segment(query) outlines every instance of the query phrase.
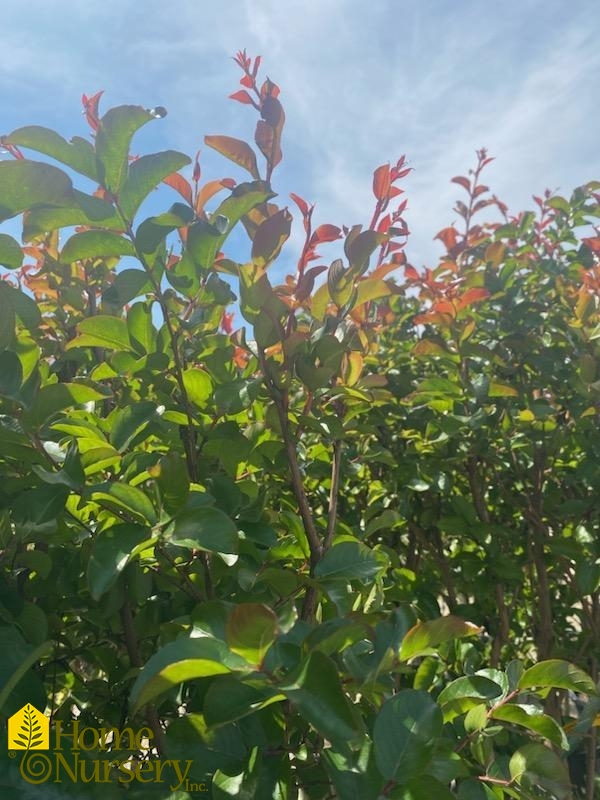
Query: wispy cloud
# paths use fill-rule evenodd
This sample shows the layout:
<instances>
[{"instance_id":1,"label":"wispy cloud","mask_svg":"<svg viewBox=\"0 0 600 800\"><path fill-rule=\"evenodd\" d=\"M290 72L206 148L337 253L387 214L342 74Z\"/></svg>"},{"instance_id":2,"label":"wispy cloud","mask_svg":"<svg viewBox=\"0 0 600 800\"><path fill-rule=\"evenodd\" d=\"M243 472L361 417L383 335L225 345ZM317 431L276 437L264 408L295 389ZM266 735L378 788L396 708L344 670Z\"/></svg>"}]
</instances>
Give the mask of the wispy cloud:
<instances>
[{"instance_id":1,"label":"wispy cloud","mask_svg":"<svg viewBox=\"0 0 600 800\"><path fill-rule=\"evenodd\" d=\"M241 47L263 56L267 73L281 85L287 120L284 143L285 161L275 181L284 196L292 190L318 202L319 219L339 223L367 222L372 204L371 173L378 164L406 153L415 170L406 182L410 206L411 256L416 264L435 258L434 233L453 220L452 202L460 190L448 180L473 164L475 149L485 146L497 157L487 176L493 190L516 209L530 203L530 193L560 186L566 193L585 180L600 177L600 157L597 150L600 21L595 0L566 4L561 0L512 0L496 6L468 0L452 5L443 0L382 0L368 4L350 0L237 0L219 5L190 0L132 2L83 0L29 0L26 15L18 0L5 0L3 7L3 56L0 71L0 95L6 127L43 120L68 134L79 93L105 87L110 104L122 102L161 103L169 108L169 118L142 135L142 143L150 148L176 146L193 153L208 131L253 136L253 122L249 110L224 99L235 87L237 72L227 57ZM209 170L228 172L228 168L207 152L203 156Z\"/></svg>"}]
</instances>

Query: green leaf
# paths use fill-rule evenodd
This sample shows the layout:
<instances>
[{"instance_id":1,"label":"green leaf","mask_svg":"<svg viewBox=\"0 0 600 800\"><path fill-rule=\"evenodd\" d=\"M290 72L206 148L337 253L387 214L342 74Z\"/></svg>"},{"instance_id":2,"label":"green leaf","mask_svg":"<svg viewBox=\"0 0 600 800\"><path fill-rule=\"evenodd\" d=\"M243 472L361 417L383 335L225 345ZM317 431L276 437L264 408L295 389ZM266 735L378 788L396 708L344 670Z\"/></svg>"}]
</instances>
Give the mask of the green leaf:
<instances>
[{"instance_id":1,"label":"green leaf","mask_svg":"<svg viewBox=\"0 0 600 800\"><path fill-rule=\"evenodd\" d=\"M237 553L239 536L237 526L226 514L218 509L208 506L186 509L175 518L175 527L171 540L175 545L222 553Z\"/></svg>"},{"instance_id":2,"label":"green leaf","mask_svg":"<svg viewBox=\"0 0 600 800\"><path fill-rule=\"evenodd\" d=\"M0 286L0 350L4 350L13 344L15 337L16 318L14 308L12 302L8 285L1 281Z\"/></svg>"},{"instance_id":3,"label":"green leaf","mask_svg":"<svg viewBox=\"0 0 600 800\"><path fill-rule=\"evenodd\" d=\"M53 648L52 642L47 641L34 648L25 641L15 626L0 626L0 646L3 652L2 667L0 667L0 712L11 714L19 710L5 707L16 687L34 665L51 652Z\"/></svg>"},{"instance_id":4,"label":"green leaf","mask_svg":"<svg viewBox=\"0 0 600 800\"><path fill-rule=\"evenodd\" d=\"M226 640L230 649L258 667L262 663L264 656L276 637L278 629L278 621L276 615L267 606L257 603L243 603L236 606L228 618L226 630Z\"/></svg>"},{"instance_id":5,"label":"green leaf","mask_svg":"<svg viewBox=\"0 0 600 800\"><path fill-rule=\"evenodd\" d=\"M184 386L187 394L191 402L199 408L205 408L206 402L213 394L213 383L211 377L205 370L198 368L187 368L182 374Z\"/></svg>"},{"instance_id":6,"label":"green leaf","mask_svg":"<svg viewBox=\"0 0 600 800\"><path fill-rule=\"evenodd\" d=\"M190 207L181 203L175 203L168 212L146 219L138 226L135 238L137 247L145 254L151 254L155 252L168 234L178 228L188 226L194 218L194 212Z\"/></svg>"},{"instance_id":7,"label":"green leaf","mask_svg":"<svg viewBox=\"0 0 600 800\"><path fill-rule=\"evenodd\" d=\"M504 704L492 709L491 719L499 720L522 726L542 736L557 746L565 750L569 749L569 742L561 726L551 717L542 713L537 706L526 704Z\"/></svg>"},{"instance_id":8,"label":"green leaf","mask_svg":"<svg viewBox=\"0 0 600 800\"><path fill-rule=\"evenodd\" d=\"M29 211L23 221L23 241L30 241L43 236L48 232L67 227L85 226L100 224L104 228L112 228L121 229L123 225L122 221L117 215L113 207L103 199L74 190L74 196L75 204L72 203L65 207L53 206L41 206Z\"/></svg>"},{"instance_id":9,"label":"green leaf","mask_svg":"<svg viewBox=\"0 0 600 800\"><path fill-rule=\"evenodd\" d=\"M23 261L23 253L19 244L14 238L6 234L0 234L0 265L10 269L19 269Z\"/></svg>"},{"instance_id":10,"label":"green leaf","mask_svg":"<svg viewBox=\"0 0 600 800\"><path fill-rule=\"evenodd\" d=\"M432 649L449 640L475 635L481 632L482 628L453 616L448 616L425 622L420 622L408 631L402 643L400 650L400 659L405 661L418 656L431 654Z\"/></svg>"},{"instance_id":11,"label":"green leaf","mask_svg":"<svg viewBox=\"0 0 600 800\"><path fill-rule=\"evenodd\" d=\"M120 195L120 207L127 220L131 221L144 199L159 186L163 179L191 163L190 158L184 154L176 151L170 150L143 156L130 163L129 172Z\"/></svg>"},{"instance_id":12,"label":"green leaf","mask_svg":"<svg viewBox=\"0 0 600 800\"><path fill-rule=\"evenodd\" d=\"M230 652L224 643L208 637L179 639L166 645L151 657L138 676L130 692L130 703L133 713L165 692L185 681L211 676L230 673L234 671L246 672L250 671L249 665L239 656Z\"/></svg>"},{"instance_id":13,"label":"green leaf","mask_svg":"<svg viewBox=\"0 0 600 800\"><path fill-rule=\"evenodd\" d=\"M595 683L589 675L578 667L564 660L553 659L541 662L526 670L521 677L518 684L518 689L543 688L560 688L594 695L599 693Z\"/></svg>"},{"instance_id":14,"label":"green leaf","mask_svg":"<svg viewBox=\"0 0 600 800\"><path fill-rule=\"evenodd\" d=\"M17 398L21 387L23 376L23 371L21 361L15 353L9 350L0 352L0 395L13 399Z\"/></svg>"},{"instance_id":15,"label":"green leaf","mask_svg":"<svg viewBox=\"0 0 600 800\"><path fill-rule=\"evenodd\" d=\"M168 513L175 514L185 505L189 495L190 483L186 463L180 454L174 452L170 452L161 457L157 465L149 471L155 477L160 490L163 505Z\"/></svg>"},{"instance_id":16,"label":"green leaf","mask_svg":"<svg viewBox=\"0 0 600 800\"><path fill-rule=\"evenodd\" d=\"M152 290L151 284L145 271L138 269L126 269L121 271L116 275L114 283L105 293L105 297L112 287L116 296L115 300L117 305L123 306L143 294ZM112 301L113 297L111 293L108 298Z\"/></svg>"},{"instance_id":17,"label":"green leaf","mask_svg":"<svg viewBox=\"0 0 600 800\"><path fill-rule=\"evenodd\" d=\"M492 380L489 385L488 391L489 397L519 397L519 392L515 388Z\"/></svg>"},{"instance_id":18,"label":"green leaf","mask_svg":"<svg viewBox=\"0 0 600 800\"><path fill-rule=\"evenodd\" d=\"M373 580L381 571L385 569L388 563L387 557L382 553L375 552L365 545L357 541L344 541L335 545L327 551L315 569L315 577L322 578L343 578L348 580L357 579L364 583Z\"/></svg>"},{"instance_id":19,"label":"green leaf","mask_svg":"<svg viewBox=\"0 0 600 800\"><path fill-rule=\"evenodd\" d=\"M92 500L117 512L124 511L133 516L141 523L153 525L157 520L156 512L152 503L146 494L140 489L129 484L120 482L106 482L90 487L88 491Z\"/></svg>"},{"instance_id":20,"label":"green leaf","mask_svg":"<svg viewBox=\"0 0 600 800\"><path fill-rule=\"evenodd\" d=\"M188 251L198 267L205 270L210 269L229 234L240 219L255 207L274 196L267 185L259 181L237 185L232 191L230 197L223 201L213 213L212 218L222 217L227 221L222 231L203 219L189 227L187 245Z\"/></svg>"},{"instance_id":21,"label":"green leaf","mask_svg":"<svg viewBox=\"0 0 600 800\"><path fill-rule=\"evenodd\" d=\"M541 744L531 743L522 747L514 753L509 762L509 770L511 778L520 786L526 789L540 787L547 790L558 800L566 800L571 797L571 786L566 763L550 749Z\"/></svg>"},{"instance_id":22,"label":"green leaf","mask_svg":"<svg viewBox=\"0 0 600 800\"><path fill-rule=\"evenodd\" d=\"M297 708L301 715L320 733L337 747L345 747L349 744L358 743L364 733L362 719L343 691L337 668L331 659L319 651L313 651L308 657L293 681L278 687Z\"/></svg>"},{"instance_id":23,"label":"green leaf","mask_svg":"<svg viewBox=\"0 0 600 800\"><path fill-rule=\"evenodd\" d=\"M0 221L8 219L24 211L40 205L71 206L74 200L73 189L71 181L67 175L59 169L48 164L25 160L0 161Z\"/></svg>"},{"instance_id":24,"label":"green leaf","mask_svg":"<svg viewBox=\"0 0 600 800\"><path fill-rule=\"evenodd\" d=\"M384 778L405 784L423 772L432 754L437 739L442 733L443 719L441 710L427 692L405 688L385 702L376 718L373 733L374 748L377 765Z\"/></svg>"},{"instance_id":25,"label":"green leaf","mask_svg":"<svg viewBox=\"0 0 600 800\"><path fill-rule=\"evenodd\" d=\"M140 106L124 105L109 110L100 120L100 126L96 135L96 154L98 161L98 176L100 181L107 190L118 196L128 176L129 148L134 133L146 123L154 118L152 114Z\"/></svg>"},{"instance_id":26,"label":"green leaf","mask_svg":"<svg viewBox=\"0 0 600 800\"><path fill-rule=\"evenodd\" d=\"M144 355L154 353L156 349L157 332L154 326L152 316L152 302L137 302L128 309L127 314L127 326L131 342L138 352Z\"/></svg>"},{"instance_id":27,"label":"green leaf","mask_svg":"<svg viewBox=\"0 0 600 800\"><path fill-rule=\"evenodd\" d=\"M78 335L66 345L67 350L79 347L99 347L122 351L135 352L130 340L127 325L124 319L112 316L96 315L85 319L77 325Z\"/></svg>"},{"instance_id":28,"label":"green leaf","mask_svg":"<svg viewBox=\"0 0 600 800\"><path fill-rule=\"evenodd\" d=\"M442 691L437 699L438 704L443 708L447 704L451 703L456 700L467 698L486 700L493 699L503 695L503 688L493 681L482 676L474 675L468 676L463 676L447 684Z\"/></svg>"},{"instance_id":29,"label":"green leaf","mask_svg":"<svg viewBox=\"0 0 600 800\"><path fill-rule=\"evenodd\" d=\"M21 321L24 326L30 330L37 328L42 319L40 310L34 299L27 295L21 290L13 287L6 282L2 282L1 287L2 294L12 308L17 318ZM3 302L0 297L0 304ZM6 311L9 315L10 320L10 312Z\"/></svg>"},{"instance_id":30,"label":"green leaf","mask_svg":"<svg viewBox=\"0 0 600 800\"><path fill-rule=\"evenodd\" d=\"M344 245L344 249L350 264L350 271L353 277L363 274L368 267L370 257L376 248L386 241L387 235L370 230L355 233L356 227L348 234Z\"/></svg>"},{"instance_id":31,"label":"green leaf","mask_svg":"<svg viewBox=\"0 0 600 800\"><path fill-rule=\"evenodd\" d=\"M130 241L118 234L110 231L103 231L92 230L74 234L65 244L60 255L60 259L64 264L90 258L106 258L136 255L134 249Z\"/></svg>"},{"instance_id":32,"label":"green leaf","mask_svg":"<svg viewBox=\"0 0 600 800\"><path fill-rule=\"evenodd\" d=\"M91 551L87 565L87 582L92 598L96 601L111 588L123 570L139 549L140 545L149 543L153 534L149 528L127 523L113 526L94 535Z\"/></svg>"},{"instance_id":33,"label":"green leaf","mask_svg":"<svg viewBox=\"0 0 600 800\"><path fill-rule=\"evenodd\" d=\"M203 712L207 724L212 727L235 721L273 703L285 700L285 695L276 692L268 687L257 687L243 682L232 676L226 675L217 678L212 682L204 698Z\"/></svg>"},{"instance_id":34,"label":"green leaf","mask_svg":"<svg viewBox=\"0 0 600 800\"><path fill-rule=\"evenodd\" d=\"M30 407L26 413L26 418L29 424L38 427L48 420L60 411L87 403L106 399L107 393L83 384L69 383L57 383L42 387L37 393Z\"/></svg>"},{"instance_id":35,"label":"green leaf","mask_svg":"<svg viewBox=\"0 0 600 800\"><path fill-rule=\"evenodd\" d=\"M360 281L357 286L356 307L369 301L391 295L391 289L387 282L381 279L369 278L369 279Z\"/></svg>"},{"instance_id":36,"label":"green leaf","mask_svg":"<svg viewBox=\"0 0 600 800\"><path fill-rule=\"evenodd\" d=\"M260 266L267 266L278 256L284 243L289 237L291 229L292 217L287 209L281 209L262 222L255 232L252 244L251 259Z\"/></svg>"},{"instance_id":37,"label":"green leaf","mask_svg":"<svg viewBox=\"0 0 600 800\"><path fill-rule=\"evenodd\" d=\"M157 418L156 409L156 404L150 401L140 401L115 410L110 416L110 432L109 441L119 452L123 452L132 442L148 425L151 421Z\"/></svg>"},{"instance_id":38,"label":"green leaf","mask_svg":"<svg viewBox=\"0 0 600 800\"><path fill-rule=\"evenodd\" d=\"M5 138L8 143L31 149L49 156L68 166L95 181L98 179L97 166L93 147L91 143L80 137L74 137L69 143L53 130L40 126L27 126L15 130Z\"/></svg>"}]
</instances>

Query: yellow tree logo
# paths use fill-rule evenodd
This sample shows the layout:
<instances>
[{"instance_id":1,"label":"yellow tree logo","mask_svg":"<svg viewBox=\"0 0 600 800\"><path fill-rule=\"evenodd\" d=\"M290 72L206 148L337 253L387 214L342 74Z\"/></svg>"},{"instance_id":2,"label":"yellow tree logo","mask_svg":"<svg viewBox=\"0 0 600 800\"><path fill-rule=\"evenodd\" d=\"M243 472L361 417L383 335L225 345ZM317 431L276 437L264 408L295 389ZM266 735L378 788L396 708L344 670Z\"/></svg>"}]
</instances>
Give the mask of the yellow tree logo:
<instances>
[{"instance_id":1,"label":"yellow tree logo","mask_svg":"<svg viewBox=\"0 0 600 800\"><path fill-rule=\"evenodd\" d=\"M23 750L49 750L49 719L29 703L12 716L8 721L8 747Z\"/></svg>"}]
</instances>

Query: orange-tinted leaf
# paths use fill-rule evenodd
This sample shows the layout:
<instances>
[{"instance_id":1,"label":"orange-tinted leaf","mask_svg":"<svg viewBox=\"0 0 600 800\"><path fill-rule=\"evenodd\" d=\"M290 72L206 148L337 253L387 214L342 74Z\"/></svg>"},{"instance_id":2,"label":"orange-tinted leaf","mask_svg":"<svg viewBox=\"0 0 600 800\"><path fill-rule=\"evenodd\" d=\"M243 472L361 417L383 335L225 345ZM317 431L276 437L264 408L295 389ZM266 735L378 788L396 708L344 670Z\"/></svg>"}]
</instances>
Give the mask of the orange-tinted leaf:
<instances>
[{"instance_id":1,"label":"orange-tinted leaf","mask_svg":"<svg viewBox=\"0 0 600 800\"><path fill-rule=\"evenodd\" d=\"M503 260L506 248L504 244L500 242L493 242L486 248L485 255L485 260L492 263L493 267L498 267Z\"/></svg>"},{"instance_id":2,"label":"orange-tinted leaf","mask_svg":"<svg viewBox=\"0 0 600 800\"><path fill-rule=\"evenodd\" d=\"M448 349L442 344L431 340L423 339L415 345L412 352L416 356L424 356L437 355L444 356L448 355Z\"/></svg>"},{"instance_id":3,"label":"orange-tinted leaf","mask_svg":"<svg viewBox=\"0 0 600 800\"><path fill-rule=\"evenodd\" d=\"M255 138L256 143L270 165L274 167L282 160L282 152L279 143L279 137L274 129L270 125L259 119L256 129Z\"/></svg>"},{"instance_id":4,"label":"orange-tinted leaf","mask_svg":"<svg viewBox=\"0 0 600 800\"><path fill-rule=\"evenodd\" d=\"M417 281L420 279L420 275L414 266L409 264L404 267L404 274L406 279L410 281Z\"/></svg>"},{"instance_id":5,"label":"orange-tinted leaf","mask_svg":"<svg viewBox=\"0 0 600 800\"><path fill-rule=\"evenodd\" d=\"M484 288L474 287L467 290L458 301L458 310L463 309L490 296L490 292Z\"/></svg>"},{"instance_id":6,"label":"orange-tinted leaf","mask_svg":"<svg viewBox=\"0 0 600 800\"><path fill-rule=\"evenodd\" d=\"M447 300L442 300L437 302L432 306L432 310L437 313L447 314L452 317L456 317L456 309L453 303Z\"/></svg>"},{"instance_id":7,"label":"orange-tinted leaf","mask_svg":"<svg viewBox=\"0 0 600 800\"><path fill-rule=\"evenodd\" d=\"M195 209L197 216L202 211L207 201L217 193L225 188L233 188L224 182L224 180L212 180L202 186L197 195Z\"/></svg>"},{"instance_id":8,"label":"orange-tinted leaf","mask_svg":"<svg viewBox=\"0 0 600 800\"><path fill-rule=\"evenodd\" d=\"M245 169L256 179L260 180L255 154L251 147L245 142L234 137L209 135L204 137L205 143L232 161Z\"/></svg>"},{"instance_id":9,"label":"orange-tinted leaf","mask_svg":"<svg viewBox=\"0 0 600 800\"><path fill-rule=\"evenodd\" d=\"M433 239L439 239L444 245L448 251L452 250L456 246L458 239L458 232L453 226L442 229Z\"/></svg>"},{"instance_id":10,"label":"orange-tinted leaf","mask_svg":"<svg viewBox=\"0 0 600 800\"><path fill-rule=\"evenodd\" d=\"M191 206L192 204L192 188L186 179L178 173L173 173L173 174L163 179L163 183L169 186L179 193Z\"/></svg>"},{"instance_id":11,"label":"orange-tinted leaf","mask_svg":"<svg viewBox=\"0 0 600 800\"><path fill-rule=\"evenodd\" d=\"M364 362L362 354L357 351L351 351L346 357L346 361L344 373L345 382L347 386L352 386L356 384L360 378L362 373Z\"/></svg>"},{"instance_id":12,"label":"orange-tinted leaf","mask_svg":"<svg viewBox=\"0 0 600 800\"><path fill-rule=\"evenodd\" d=\"M373 180L373 193L377 200L382 201L388 197L391 183L390 176L390 166L389 163L380 166L375 170Z\"/></svg>"},{"instance_id":13,"label":"orange-tinted leaf","mask_svg":"<svg viewBox=\"0 0 600 800\"><path fill-rule=\"evenodd\" d=\"M399 265L392 260L391 262L387 262L379 265L369 274L371 278L376 278L381 279L385 278L389 274L397 270Z\"/></svg>"}]
</instances>

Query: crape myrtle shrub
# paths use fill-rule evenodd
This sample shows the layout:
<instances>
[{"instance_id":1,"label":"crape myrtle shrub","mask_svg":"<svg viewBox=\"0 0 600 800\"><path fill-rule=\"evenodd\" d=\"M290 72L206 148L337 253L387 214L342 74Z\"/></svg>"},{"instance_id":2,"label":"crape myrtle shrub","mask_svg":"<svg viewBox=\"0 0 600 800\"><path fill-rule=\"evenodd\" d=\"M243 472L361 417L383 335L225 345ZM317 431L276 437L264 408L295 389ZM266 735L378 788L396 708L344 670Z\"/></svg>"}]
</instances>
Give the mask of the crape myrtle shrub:
<instances>
[{"instance_id":1,"label":"crape myrtle shrub","mask_svg":"<svg viewBox=\"0 0 600 800\"><path fill-rule=\"evenodd\" d=\"M232 97L258 116L253 144L226 135L204 138L246 177L203 181L199 160L171 150L137 157L130 148L135 131L165 115L165 109L121 106L99 114L100 94L82 98L91 137L67 139L42 126L23 127L1 138L0 218L11 221L0 238L0 493L0 713L4 721L29 702L69 729L75 712L80 726L151 728L151 750L123 754L107 742L88 758L191 760L188 782L205 783L210 797L264 800L378 798L487 800L594 797L597 639L599 630L598 457L600 239L591 227L599 215L598 183L578 188L570 199L546 193L533 211L513 217L480 181L489 158L483 150L470 176L454 178L466 198L455 206L462 223L438 234L446 251L437 268L418 271L407 262L402 180L410 172L403 157L373 173L374 209L366 224L343 228L320 221L313 205L293 193L289 208L273 190L285 117L276 83L259 79L260 59L237 54L242 86ZM120 781L116 768L106 782L25 783L2 735L0 783L7 797L120 797L186 800L190 786ZM278 258L294 223L304 233L294 274L274 286ZM246 246L227 247L232 230L245 231ZM482 209L494 210L498 223L476 223ZM145 216L149 196L166 210ZM14 218L22 218L22 244L14 238ZM245 324L233 331L235 300ZM339 256L323 265L322 245Z\"/></svg>"}]
</instances>

